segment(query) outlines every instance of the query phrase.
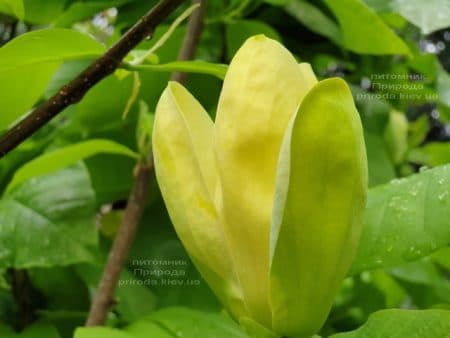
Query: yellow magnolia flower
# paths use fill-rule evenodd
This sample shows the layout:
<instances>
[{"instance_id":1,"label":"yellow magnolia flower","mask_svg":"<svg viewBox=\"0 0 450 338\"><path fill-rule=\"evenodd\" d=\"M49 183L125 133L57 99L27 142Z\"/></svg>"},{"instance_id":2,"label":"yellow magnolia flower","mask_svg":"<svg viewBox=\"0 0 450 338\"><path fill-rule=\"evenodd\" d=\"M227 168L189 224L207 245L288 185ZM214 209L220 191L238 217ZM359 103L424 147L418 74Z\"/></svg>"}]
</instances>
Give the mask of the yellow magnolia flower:
<instances>
[{"instance_id":1,"label":"yellow magnolia flower","mask_svg":"<svg viewBox=\"0 0 450 338\"><path fill-rule=\"evenodd\" d=\"M367 188L367 163L361 123L348 87L343 80L335 78L318 82L309 64L298 64L292 55L281 44L264 36L254 36L246 41L234 57L227 72L219 102L215 124L194 97L181 85L170 82L157 105L153 139L154 158L158 182L169 213L178 235L197 268L214 292L235 319L243 321L251 320L280 335L308 337L318 331L327 317L336 292L352 261L358 241Z\"/></svg>"}]
</instances>

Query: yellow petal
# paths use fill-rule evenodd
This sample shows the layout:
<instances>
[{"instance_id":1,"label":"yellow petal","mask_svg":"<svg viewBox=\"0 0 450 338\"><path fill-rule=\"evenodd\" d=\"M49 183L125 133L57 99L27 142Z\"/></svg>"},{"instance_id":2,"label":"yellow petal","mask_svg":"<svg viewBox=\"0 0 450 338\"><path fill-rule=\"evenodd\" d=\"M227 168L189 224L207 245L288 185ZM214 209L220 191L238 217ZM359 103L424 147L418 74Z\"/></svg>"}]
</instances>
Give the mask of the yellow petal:
<instances>
[{"instance_id":1,"label":"yellow petal","mask_svg":"<svg viewBox=\"0 0 450 338\"><path fill-rule=\"evenodd\" d=\"M212 149L213 131L213 124L207 113L185 88L174 82L169 84L161 97L157 106L153 136L153 145L155 168L158 182L171 219L178 235L186 249L202 275L224 304L228 305L230 312L237 317L245 313L241 292L239 287L229 251L224 238L222 221L214 205L217 176Z\"/></svg>"},{"instance_id":2,"label":"yellow petal","mask_svg":"<svg viewBox=\"0 0 450 338\"><path fill-rule=\"evenodd\" d=\"M279 163L271 240L271 282L270 289L274 331L281 335L309 337L318 331L325 321L337 291L354 257L362 225L362 217L365 205L367 189L367 162L361 122L353 102L351 93L346 83L342 79L335 78L322 81L311 90L303 102L285 137Z\"/></svg>"},{"instance_id":3,"label":"yellow petal","mask_svg":"<svg viewBox=\"0 0 450 338\"><path fill-rule=\"evenodd\" d=\"M264 36L260 35L248 39L233 58L226 75L219 103L216 121L216 134L215 145L219 175L222 186L223 211L225 219L226 233L236 264L246 303L252 318L264 325L270 327L271 317L268 301L268 290L269 232L272 209L277 161L282 138L290 118L295 112L301 100L306 94L311 85L311 76L305 73L290 53L279 43Z\"/></svg>"}]
</instances>

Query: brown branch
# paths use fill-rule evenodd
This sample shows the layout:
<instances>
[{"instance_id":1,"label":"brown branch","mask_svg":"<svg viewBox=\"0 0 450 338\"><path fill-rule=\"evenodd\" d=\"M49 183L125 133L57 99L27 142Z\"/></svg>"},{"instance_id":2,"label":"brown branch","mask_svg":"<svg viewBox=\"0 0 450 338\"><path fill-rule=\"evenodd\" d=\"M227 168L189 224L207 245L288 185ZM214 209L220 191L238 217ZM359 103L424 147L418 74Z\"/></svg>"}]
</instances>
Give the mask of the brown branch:
<instances>
[{"instance_id":1,"label":"brown branch","mask_svg":"<svg viewBox=\"0 0 450 338\"><path fill-rule=\"evenodd\" d=\"M107 261L96 295L92 304L86 324L86 326L104 325L107 315L110 309L114 304L114 295L120 275L122 269L126 262L131 247L144 211L145 203L149 194L151 180L153 175L153 159L151 156L147 164L140 163L138 166L134 185L131 193L129 197L122 224L116 236ZM202 10L197 10L190 19L184 41L179 56L179 60L190 60L195 54L202 30L203 17L203 13L205 2L201 1ZM181 82L185 80L175 78L176 74L172 74L172 79ZM190 37L191 33L195 36ZM196 17L195 21L192 17Z\"/></svg>"},{"instance_id":2,"label":"brown branch","mask_svg":"<svg viewBox=\"0 0 450 338\"><path fill-rule=\"evenodd\" d=\"M195 56L200 39L204 26L204 18L206 7L206 0L193 0L192 3L201 5L192 13L189 19L186 32L181 50L180 51L177 59L180 61L192 60ZM182 84L185 84L187 79L187 73L176 72L172 74L171 80L176 81Z\"/></svg>"},{"instance_id":3,"label":"brown branch","mask_svg":"<svg viewBox=\"0 0 450 338\"><path fill-rule=\"evenodd\" d=\"M150 189L153 172L153 165L149 164L139 163L136 171L136 175L133 188L129 197L122 224L116 236L109 254L107 262L95 297L91 306L86 326L91 326L104 325L109 311L114 302L113 296L119 279L121 271L128 257L129 252L136 234L138 225L140 223Z\"/></svg>"},{"instance_id":4,"label":"brown branch","mask_svg":"<svg viewBox=\"0 0 450 338\"><path fill-rule=\"evenodd\" d=\"M144 39L152 36L154 29L174 11L184 0L162 0L156 5L143 17L114 45L102 56L91 64L91 65L68 84L62 87L59 92L38 107L0 138L0 159L20 144L62 111L69 106L80 101L88 91L92 87L104 78L115 71L125 56Z\"/></svg>"}]
</instances>

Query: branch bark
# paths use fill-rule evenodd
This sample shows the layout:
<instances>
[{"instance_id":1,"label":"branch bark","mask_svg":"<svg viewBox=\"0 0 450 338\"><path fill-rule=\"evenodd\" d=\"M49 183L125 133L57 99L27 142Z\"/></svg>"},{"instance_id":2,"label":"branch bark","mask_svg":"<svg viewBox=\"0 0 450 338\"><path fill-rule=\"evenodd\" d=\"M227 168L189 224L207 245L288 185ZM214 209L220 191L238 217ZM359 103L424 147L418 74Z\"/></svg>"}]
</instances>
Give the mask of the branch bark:
<instances>
[{"instance_id":1,"label":"branch bark","mask_svg":"<svg viewBox=\"0 0 450 338\"><path fill-rule=\"evenodd\" d=\"M139 163L136 171L136 175L133 188L129 197L122 224L115 238L95 297L91 306L88 318L86 322L86 326L95 326L102 325L106 322L107 315L114 302L114 294L120 275L122 269L126 261L144 211L146 201L150 191L151 182L153 174L153 166L150 159L150 164Z\"/></svg>"},{"instance_id":2,"label":"branch bark","mask_svg":"<svg viewBox=\"0 0 450 338\"><path fill-rule=\"evenodd\" d=\"M186 33L184 39L183 44L178 56L178 61L183 61L192 60L195 56L200 39L204 26L204 18L206 7L206 0L193 0L192 3L201 5L192 13L189 19ZM176 81L185 85L187 78L188 73L176 72L172 74L171 80Z\"/></svg>"},{"instance_id":3,"label":"branch bark","mask_svg":"<svg viewBox=\"0 0 450 338\"><path fill-rule=\"evenodd\" d=\"M149 194L150 188L150 184L153 174L152 156L147 164L140 163L138 166L134 186L128 200L123 222L116 236L107 261L96 295L92 304L86 324L86 326L95 326L104 324L110 309L114 304L114 294L118 281L120 277L120 273L126 261L144 211L145 203ZM179 55L178 60L189 60L194 57L203 29L203 20L205 1L194 0L193 3L200 3L200 8L195 11L190 18L186 34ZM187 79L180 73L173 73L172 80L182 83Z\"/></svg>"},{"instance_id":4,"label":"branch bark","mask_svg":"<svg viewBox=\"0 0 450 338\"><path fill-rule=\"evenodd\" d=\"M92 87L104 78L115 71L125 56L144 39L152 36L154 29L174 11L184 0L162 0L156 5L143 17L113 46L102 56L91 64L91 65L68 84L62 87L59 92L42 104L7 132L0 139L0 159L20 144L65 109L69 106L80 101L88 91Z\"/></svg>"}]
</instances>

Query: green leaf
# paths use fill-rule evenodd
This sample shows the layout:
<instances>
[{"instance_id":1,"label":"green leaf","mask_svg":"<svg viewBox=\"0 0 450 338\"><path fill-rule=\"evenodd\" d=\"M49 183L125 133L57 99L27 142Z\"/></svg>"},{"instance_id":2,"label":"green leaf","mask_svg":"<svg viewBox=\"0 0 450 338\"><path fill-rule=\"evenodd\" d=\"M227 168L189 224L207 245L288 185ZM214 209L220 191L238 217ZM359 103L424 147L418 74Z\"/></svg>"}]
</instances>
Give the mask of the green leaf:
<instances>
[{"instance_id":1,"label":"green leaf","mask_svg":"<svg viewBox=\"0 0 450 338\"><path fill-rule=\"evenodd\" d=\"M35 324L24 331L20 333L16 333L11 329L5 326L0 325L0 336L3 338L34 338L38 337L53 338L61 338L57 331L54 327L47 324Z\"/></svg>"},{"instance_id":2,"label":"green leaf","mask_svg":"<svg viewBox=\"0 0 450 338\"><path fill-rule=\"evenodd\" d=\"M393 0L391 5L393 9L397 11L406 19L420 28L423 34L429 34L433 32L450 26L450 2L447 0Z\"/></svg>"},{"instance_id":3,"label":"green leaf","mask_svg":"<svg viewBox=\"0 0 450 338\"><path fill-rule=\"evenodd\" d=\"M203 312L186 308L178 307L165 308L151 314L127 327L124 331L121 331L109 328L77 328L74 338L145 338L149 337L156 338L173 338L177 337L192 338L206 337L211 338L249 338L230 318L219 314Z\"/></svg>"},{"instance_id":4,"label":"green leaf","mask_svg":"<svg viewBox=\"0 0 450 338\"><path fill-rule=\"evenodd\" d=\"M281 42L281 38L277 32L270 26L263 22L258 21L254 20L235 20L227 23L226 28L226 37L227 55L229 60L234 56L236 52L247 39L252 36L260 34L263 34L270 38L271 38Z\"/></svg>"},{"instance_id":5,"label":"green leaf","mask_svg":"<svg viewBox=\"0 0 450 338\"><path fill-rule=\"evenodd\" d=\"M128 148L118 143L109 140L93 139L64 147L51 152L46 153L29 162L16 171L11 182L6 189L9 191L26 180L39 176L47 174L72 165L81 160L91 157L100 153L116 154L138 159L138 155Z\"/></svg>"},{"instance_id":6,"label":"green leaf","mask_svg":"<svg viewBox=\"0 0 450 338\"><path fill-rule=\"evenodd\" d=\"M73 118L74 124L81 124L83 132L90 136L103 133L108 130L120 129L123 133L126 124L130 122L132 116L131 111L128 119L122 121L122 115L132 91L133 83L133 77L128 74L123 79L115 75L110 76L104 79L88 92L79 104L76 105L76 112ZM127 135L134 145L134 135ZM134 127L132 133L134 132Z\"/></svg>"},{"instance_id":7,"label":"green leaf","mask_svg":"<svg viewBox=\"0 0 450 338\"><path fill-rule=\"evenodd\" d=\"M105 49L102 45L87 35L72 30L60 29L47 29L30 32L19 36L0 48L0 93L0 106L2 110L0 117L0 130L5 130L31 107L43 93L53 74L63 61L90 57L101 54Z\"/></svg>"},{"instance_id":8,"label":"green leaf","mask_svg":"<svg viewBox=\"0 0 450 338\"><path fill-rule=\"evenodd\" d=\"M393 266L416 260L450 244L450 165L424 171L406 178L393 180L388 184L371 189L366 209L364 226L357 255L351 270L351 274L356 274L362 271L376 268Z\"/></svg>"},{"instance_id":9,"label":"green leaf","mask_svg":"<svg viewBox=\"0 0 450 338\"><path fill-rule=\"evenodd\" d=\"M194 338L202 337L227 338L231 337L236 338L248 338L246 334L228 317L219 314L203 312L181 307L174 307L170 308L164 308L148 316L146 319L158 324L169 332L175 337Z\"/></svg>"},{"instance_id":10,"label":"green leaf","mask_svg":"<svg viewBox=\"0 0 450 338\"><path fill-rule=\"evenodd\" d=\"M328 338L370 338L379 337L400 338L413 337L428 338L447 337L450 330L450 311L440 310L402 310L392 309L390 310L384 310L376 312L370 316L367 322L361 327L354 331L343 333L339 333L331 336Z\"/></svg>"},{"instance_id":11,"label":"green leaf","mask_svg":"<svg viewBox=\"0 0 450 338\"><path fill-rule=\"evenodd\" d=\"M5 12L3 13L11 14L15 16L19 19L23 20L25 12L24 7L23 0L0 0L0 12Z\"/></svg>"},{"instance_id":12,"label":"green leaf","mask_svg":"<svg viewBox=\"0 0 450 338\"><path fill-rule=\"evenodd\" d=\"M360 0L344 0L340 1L328 0L323 0L336 16L341 27L343 44L348 49L357 53L378 55L387 54L410 54L409 48L402 39L397 36L383 21L379 16L375 13L364 3Z\"/></svg>"},{"instance_id":13,"label":"green leaf","mask_svg":"<svg viewBox=\"0 0 450 338\"><path fill-rule=\"evenodd\" d=\"M292 0L264 0L264 2L277 6L281 6L286 4Z\"/></svg>"},{"instance_id":14,"label":"green leaf","mask_svg":"<svg viewBox=\"0 0 450 338\"><path fill-rule=\"evenodd\" d=\"M29 23L35 24L39 24L43 25L48 24L54 21L56 17L57 17L63 13L66 1L58 0L47 0L43 1L29 0L23 0L25 9L25 21Z\"/></svg>"},{"instance_id":15,"label":"green leaf","mask_svg":"<svg viewBox=\"0 0 450 338\"><path fill-rule=\"evenodd\" d=\"M299 0L294 0L287 3L284 8L286 12L291 15L304 25L314 32L329 38L332 41L338 44L342 43L341 42L341 35L340 30L337 24L320 10L320 9L308 2Z\"/></svg>"},{"instance_id":16,"label":"green leaf","mask_svg":"<svg viewBox=\"0 0 450 338\"><path fill-rule=\"evenodd\" d=\"M181 72L203 74L211 75L223 80L228 67L223 64L216 64L198 60L196 61L176 61L163 64L149 65L139 65L135 66L126 64L122 65L123 68L130 70L140 71L147 72Z\"/></svg>"},{"instance_id":17,"label":"green leaf","mask_svg":"<svg viewBox=\"0 0 450 338\"><path fill-rule=\"evenodd\" d=\"M166 329L158 324L150 321L141 321L143 320L135 322L126 328L126 332L132 334L134 338L146 338L150 337L155 338L175 338L176 336Z\"/></svg>"},{"instance_id":18,"label":"green leaf","mask_svg":"<svg viewBox=\"0 0 450 338\"><path fill-rule=\"evenodd\" d=\"M250 318L246 317L243 317L239 319L240 324L248 334L250 337L257 338L279 338L279 336L273 332L269 330L260 324L256 322Z\"/></svg>"},{"instance_id":19,"label":"green leaf","mask_svg":"<svg viewBox=\"0 0 450 338\"><path fill-rule=\"evenodd\" d=\"M69 267L35 268L29 269L28 272L32 285L46 298L46 310L51 311L57 311L63 309L66 311L84 311L89 307L90 301L90 296L88 288L81 279L75 272L73 268L69 266Z\"/></svg>"},{"instance_id":20,"label":"green leaf","mask_svg":"<svg viewBox=\"0 0 450 338\"><path fill-rule=\"evenodd\" d=\"M59 266L92 260L91 247L97 243L97 235L95 225L95 197L91 185L88 173L84 166L78 165L48 175L29 180L23 183L4 195L0 201L0 267L12 267L19 268Z\"/></svg>"},{"instance_id":21,"label":"green leaf","mask_svg":"<svg viewBox=\"0 0 450 338\"><path fill-rule=\"evenodd\" d=\"M365 140L367 151L368 160L369 166L369 187L375 186L386 183L395 178L396 174L394 166L390 159L388 154L386 145L382 136L374 132L365 131Z\"/></svg>"},{"instance_id":22,"label":"green leaf","mask_svg":"<svg viewBox=\"0 0 450 338\"><path fill-rule=\"evenodd\" d=\"M94 15L108 8L116 7L134 1L132 0L111 0L103 1L79 1L72 3L70 7L60 16L56 20L53 24L57 27L69 27L73 24L77 22L89 19Z\"/></svg>"},{"instance_id":23,"label":"green leaf","mask_svg":"<svg viewBox=\"0 0 450 338\"><path fill-rule=\"evenodd\" d=\"M125 321L132 322L152 312L156 307L157 300L156 297L150 289L145 285L143 285L143 281L128 271L126 270L122 272L116 292L118 302L116 310Z\"/></svg>"},{"instance_id":24,"label":"green leaf","mask_svg":"<svg viewBox=\"0 0 450 338\"><path fill-rule=\"evenodd\" d=\"M104 327L88 327L84 328L79 328L75 331L74 338L136 338L135 336L120 330ZM156 336L152 336L152 338L161 338Z\"/></svg>"},{"instance_id":25,"label":"green leaf","mask_svg":"<svg viewBox=\"0 0 450 338\"><path fill-rule=\"evenodd\" d=\"M432 167L446 164L450 163L450 143L445 142L431 142L421 147L410 150L408 154L408 160L411 162L418 163Z\"/></svg>"},{"instance_id":26,"label":"green leaf","mask_svg":"<svg viewBox=\"0 0 450 338\"><path fill-rule=\"evenodd\" d=\"M137 161L128 157L106 154L102 154L86 159L85 162L90 174L93 188L95 192L97 204L98 208L99 206L121 200L126 200L128 196L133 183L133 170ZM110 169L114 167L114 171Z\"/></svg>"}]
</instances>

